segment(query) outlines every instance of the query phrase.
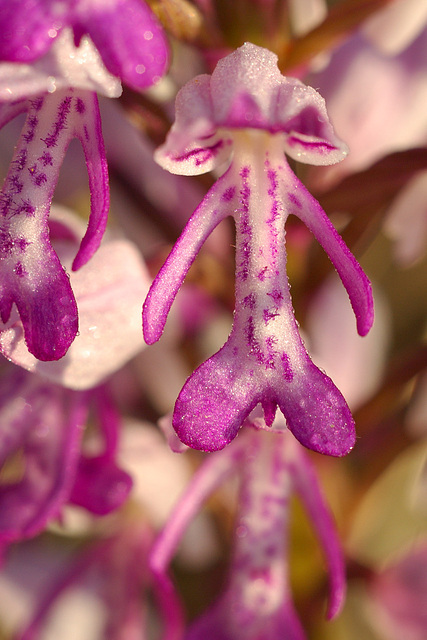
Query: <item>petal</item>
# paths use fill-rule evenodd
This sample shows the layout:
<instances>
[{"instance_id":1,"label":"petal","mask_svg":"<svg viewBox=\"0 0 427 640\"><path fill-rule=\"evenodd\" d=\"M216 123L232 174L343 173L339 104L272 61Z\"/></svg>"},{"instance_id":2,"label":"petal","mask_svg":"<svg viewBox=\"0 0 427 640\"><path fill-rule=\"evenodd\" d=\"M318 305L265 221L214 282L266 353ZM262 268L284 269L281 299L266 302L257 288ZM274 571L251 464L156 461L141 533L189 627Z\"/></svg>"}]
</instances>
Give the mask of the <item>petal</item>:
<instances>
[{"instance_id":1,"label":"petal","mask_svg":"<svg viewBox=\"0 0 427 640\"><path fill-rule=\"evenodd\" d=\"M235 342L230 338L224 347L200 366L188 379L180 393L176 402L173 417L173 426L182 442L193 448L208 451L215 451L224 447L234 439L247 416L262 398L262 393L259 389L259 380L247 369L245 359L237 358L235 354Z\"/></svg>"},{"instance_id":2,"label":"petal","mask_svg":"<svg viewBox=\"0 0 427 640\"><path fill-rule=\"evenodd\" d=\"M132 487L132 478L111 460L104 456L89 457L81 456L76 472L76 480L70 495L70 502L82 507L94 514L100 516L105 515L121 507L128 497Z\"/></svg>"},{"instance_id":3,"label":"petal","mask_svg":"<svg viewBox=\"0 0 427 640\"><path fill-rule=\"evenodd\" d=\"M209 171L223 163L231 155L231 140L216 132L216 127L213 121L212 106L210 91L210 75L200 75L188 83L178 92L175 106L176 118L164 144L155 151L155 160L165 169L175 174L190 175L198 175Z\"/></svg>"},{"instance_id":4,"label":"petal","mask_svg":"<svg viewBox=\"0 0 427 640\"><path fill-rule=\"evenodd\" d=\"M246 43L231 54L219 61L211 77L211 91L214 119L217 126L244 128L253 126L269 130L271 123L271 106L275 101L282 77L277 66L277 56L269 50L250 43Z\"/></svg>"},{"instance_id":5,"label":"petal","mask_svg":"<svg viewBox=\"0 0 427 640\"><path fill-rule=\"evenodd\" d=\"M305 85L297 79L287 78L282 80L277 100L275 119L275 128L286 133L284 148L286 153L297 161L315 165L328 165L337 163L344 159L348 153L348 147L335 135L327 114L325 102L321 95L311 87Z\"/></svg>"},{"instance_id":6,"label":"petal","mask_svg":"<svg viewBox=\"0 0 427 640\"><path fill-rule=\"evenodd\" d=\"M81 139L85 153L91 191L91 213L87 232L75 260L75 267L83 265L98 247L105 228L109 203L107 170L100 126L100 119L95 95L88 92L57 91L31 102L26 122L2 191L2 248L3 258L1 266L3 272L1 316L4 323L8 320L13 301L17 305L24 327L27 345L31 353L40 360L57 360L65 354L78 331L77 308L68 278L50 244L47 226L47 219L61 164L70 140L75 136Z\"/></svg>"},{"instance_id":7,"label":"petal","mask_svg":"<svg viewBox=\"0 0 427 640\"><path fill-rule=\"evenodd\" d=\"M411 45L411 44L425 29L427 21L427 4L425 1L413 0L399 0L395 2L387 4L384 8L377 11L364 22L362 29L362 33L383 53L389 56L395 56Z\"/></svg>"},{"instance_id":8,"label":"petal","mask_svg":"<svg viewBox=\"0 0 427 640\"><path fill-rule=\"evenodd\" d=\"M70 18L72 10L69 2L59 3L55 0L46 0L36 3L32 0L0 0L0 22L2 34L0 45L0 59L5 61L22 62L32 61L45 53L49 48L58 31Z\"/></svg>"},{"instance_id":9,"label":"petal","mask_svg":"<svg viewBox=\"0 0 427 640\"><path fill-rule=\"evenodd\" d=\"M344 602L346 585L345 564L343 553L332 515L323 495L314 467L303 449L288 437L286 445L292 449L291 463L293 468L293 474L294 485L299 494L312 522L314 529L320 540L328 566L330 586L330 595L327 616L329 620L338 614Z\"/></svg>"},{"instance_id":10,"label":"petal","mask_svg":"<svg viewBox=\"0 0 427 640\"><path fill-rule=\"evenodd\" d=\"M331 380L312 363L308 356L303 370L298 372L290 386L283 384L275 389L277 402L287 422L288 427L300 443L306 447L320 453L335 456L344 456L354 447L356 437L354 422L351 413L343 396Z\"/></svg>"},{"instance_id":11,"label":"petal","mask_svg":"<svg viewBox=\"0 0 427 640\"><path fill-rule=\"evenodd\" d=\"M10 313L12 302L15 302L22 322L27 348L35 358L42 361L57 360L63 357L77 334L78 326L77 307L70 284L69 278L53 250L48 248L46 244L29 247L26 252L26 264L34 266L34 272L28 272L18 261L13 274L2 272L2 283L0 287L2 320L7 321ZM40 272L36 272L36 265Z\"/></svg>"},{"instance_id":12,"label":"petal","mask_svg":"<svg viewBox=\"0 0 427 640\"><path fill-rule=\"evenodd\" d=\"M2 191L1 209L2 213L0 232L2 237L1 286L1 318L5 323L8 319L14 301L22 318L27 345L32 354L41 360L58 359L64 355L75 336L78 328L77 309L68 278L50 244L47 220L53 192L57 182L60 167L71 136L68 127L73 98L63 91L30 102L27 118L7 176Z\"/></svg>"},{"instance_id":13,"label":"petal","mask_svg":"<svg viewBox=\"0 0 427 640\"><path fill-rule=\"evenodd\" d=\"M365 336L371 327L374 319L374 312L372 290L370 282L357 261L335 229L320 205L305 188L295 176L294 185L282 182L283 197L289 204L290 212L300 218L313 233L328 255L339 275L348 293L357 321L357 328L360 335Z\"/></svg>"},{"instance_id":14,"label":"petal","mask_svg":"<svg viewBox=\"0 0 427 640\"><path fill-rule=\"evenodd\" d=\"M31 63L0 63L0 100L5 101L11 101L71 87L93 91L109 97L118 97L121 93L121 85L119 80L107 71L97 50L91 40L85 35L81 40L78 47L75 46L72 29L65 27L55 39L52 47L44 56Z\"/></svg>"},{"instance_id":15,"label":"petal","mask_svg":"<svg viewBox=\"0 0 427 640\"><path fill-rule=\"evenodd\" d=\"M87 230L73 264L73 270L77 270L90 259L99 246L106 227L109 207L109 190L108 171L101 126L101 121L96 94L87 92L79 92L74 103L73 133L80 141L83 147L88 174L91 199L91 210Z\"/></svg>"},{"instance_id":16,"label":"petal","mask_svg":"<svg viewBox=\"0 0 427 640\"><path fill-rule=\"evenodd\" d=\"M153 546L150 556L150 566L154 575L166 577L165 573L190 521L195 517L204 502L227 477L236 470L244 455L246 441L246 437L239 437L231 446L204 459L203 463L193 475L191 480L175 507L166 524Z\"/></svg>"},{"instance_id":17,"label":"petal","mask_svg":"<svg viewBox=\"0 0 427 640\"><path fill-rule=\"evenodd\" d=\"M216 226L233 210L233 204L236 190L230 182L228 172L215 183L193 214L154 281L144 303L143 312L143 328L145 341L149 344L156 342L162 334L171 305L188 271L203 243Z\"/></svg>"},{"instance_id":18,"label":"petal","mask_svg":"<svg viewBox=\"0 0 427 640\"><path fill-rule=\"evenodd\" d=\"M1 422L19 433L19 446L22 447L24 468L21 478L9 484L4 483L0 488L0 540L7 541L17 540L35 535L45 527L47 522L58 515L62 506L68 499L74 480L77 462L82 424L87 413L82 398L58 387L37 384L34 379L25 377L23 384L13 378L11 384L12 393L0 403ZM17 441L3 440L1 454L3 459L17 451Z\"/></svg>"},{"instance_id":19,"label":"petal","mask_svg":"<svg viewBox=\"0 0 427 640\"><path fill-rule=\"evenodd\" d=\"M189 144L181 154L174 152L168 152L166 145L156 150L154 157L156 161L164 169L174 174L185 175L199 175L212 170L224 163L230 158L232 147L232 140L219 134L211 136L202 144L199 139L194 144Z\"/></svg>"},{"instance_id":20,"label":"petal","mask_svg":"<svg viewBox=\"0 0 427 640\"><path fill-rule=\"evenodd\" d=\"M169 53L167 41L160 25L152 12L146 4L137 0L114 0L107 3L97 2L79 2L76 8L77 31L87 32L100 52L105 65L112 74L120 78L128 85L136 90L146 88L158 82L166 70L169 58Z\"/></svg>"}]
</instances>

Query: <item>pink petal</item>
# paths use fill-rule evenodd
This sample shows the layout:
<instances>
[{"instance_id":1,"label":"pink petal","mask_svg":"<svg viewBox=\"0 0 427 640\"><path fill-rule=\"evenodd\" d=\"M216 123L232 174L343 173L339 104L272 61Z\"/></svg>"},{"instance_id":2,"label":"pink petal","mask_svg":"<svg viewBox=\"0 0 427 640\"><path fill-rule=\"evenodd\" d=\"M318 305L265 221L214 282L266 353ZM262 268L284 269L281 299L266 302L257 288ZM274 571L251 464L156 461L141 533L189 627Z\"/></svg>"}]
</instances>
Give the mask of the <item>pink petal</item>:
<instances>
[{"instance_id":1,"label":"pink petal","mask_svg":"<svg viewBox=\"0 0 427 640\"><path fill-rule=\"evenodd\" d=\"M2 423L8 428L3 433L1 448L1 456L3 461L22 447L25 468L21 479L10 484L3 484L0 488L0 499L2 507L0 511L0 540L10 541L33 536L44 528L47 522L58 515L62 506L68 499L75 477L82 425L87 413L82 398L58 387L37 384L34 379L25 377L21 383L17 377L10 377L9 382L9 393L5 388L0 405L0 413L3 413ZM10 429L13 434L13 439L6 437Z\"/></svg>"},{"instance_id":2,"label":"pink petal","mask_svg":"<svg viewBox=\"0 0 427 640\"><path fill-rule=\"evenodd\" d=\"M320 205L299 181L295 179L294 190L288 185L281 187L287 191L283 196L289 200L290 212L300 218L313 233L328 255L337 271L348 293L357 321L357 327L359 334L363 336L367 334L372 325L374 317L374 310L371 284L353 255L335 229Z\"/></svg>"},{"instance_id":3,"label":"pink petal","mask_svg":"<svg viewBox=\"0 0 427 640\"><path fill-rule=\"evenodd\" d=\"M106 228L109 206L109 188L108 171L101 126L101 121L97 97L94 93L85 94L81 92L75 102L75 115L73 121L74 128L73 133L80 141L83 147L88 174L91 199L91 210L87 230L73 264L73 270L77 270L89 260L98 248Z\"/></svg>"},{"instance_id":4,"label":"pink petal","mask_svg":"<svg viewBox=\"0 0 427 640\"><path fill-rule=\"evenodd\" d=\"M154 281L146 298L143 309L143 328L145 341L149 344L156 342L162 334L171 305L189 269L202 245L213 230L231 211L235 188L230 185L227 173L217 181L208 193L193 214L181 235Z\"/></svg>"},{"instance_id":5,"label":"pink petal","mask_svg":"<svg viewBox=\"0 0 427 640\"><path fill-rule=\"evenodd\" d=\"M88 33L101 54L104 64L111 73L120 78L128 85L136 90L144 89L158 82L165 72L169 59L169 50L167 40L159 23L146 3L138 0L116 0L112 2L78 2L76 7L75 28L83 33Z\"/></svg>"},{"instance_id":6,"label":"pink petal","mask_svg":"<svg viewBox=\"0 0 427 640\"><path fill-rule=\"evenodd\" d=\"M345 563L340 542L332 516L321 490L315 470L304 450L288 438L287 445L292 447L294 459L292 467L295 486L309 515L316 533L320 540L328 566L330 585L330 597L327 615L328 619L335 617L340 611L344 601L346 585Z\"/></svg>"},{"instance_id":7,"label":"pink petal","mask_svg":"<svg viewBox=\"0 0 427 640\"><path fill-rule=\"evenodd\" d=\"M0 59L15 62L23 62L32 61L45 53L52 44L52 33L57 34L57 24L61 25L69 20L72 10L69 2L59 4L54 0L46 0L36 3L32 0L1 0L0 9L0 20L2 31L2 37L0 41Z\"/></svg>"}]
</instances>

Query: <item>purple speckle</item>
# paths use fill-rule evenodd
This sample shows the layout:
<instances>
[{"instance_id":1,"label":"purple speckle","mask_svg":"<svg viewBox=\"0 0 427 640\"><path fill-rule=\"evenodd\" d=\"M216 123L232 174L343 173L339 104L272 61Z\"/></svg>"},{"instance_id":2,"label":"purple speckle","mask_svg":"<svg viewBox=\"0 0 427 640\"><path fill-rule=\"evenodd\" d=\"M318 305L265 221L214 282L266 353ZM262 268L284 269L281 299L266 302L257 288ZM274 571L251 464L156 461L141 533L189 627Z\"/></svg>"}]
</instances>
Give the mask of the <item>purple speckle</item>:
<instances>
[{"instance_id":1,"label":"purple speckle","mask_svg":"<svg viewBox=\"0 0 427 640\"><path fill-rule=\"evenodd\" d=\"M293 379L294 375L291 368L290 364L289 357L286 353L283 353L281 357L282 365L283 365L284 377L287 382L291 382Z\"/></svg>"},{"instance_id":2,"label":"purple speckle","mask_svg":"<svg viewBox=\"0 0 427 640\"><path fill-rule=\"evenodd\" d=\"M53 165L53 158L51 154L49 152L45 151L38 159L42 164L44 167Z\"/></svg>"},{"instance_id":3,"label":"purple speckle","mask_svg":"<svg viewBox=\"0 0 427 640\"><path fill-rule=\"evenodd\" d=\"M30 101L31 103L32 108L36 111L38 111L42 108L44 100L44 98L43 97L39 97L35 99Z\"/></svg>"},{"instance_id":4,"label":"purple speckle","mask_svg":"<svg viewBox=\"0 0 427 640\"><path fill-rule=\"evenodd\" d=\"M21 204L17 209L16 213L19 214L23 213L24 214L28 217L32 217L34 216L36 212L36 208L33 206L29 200L23 200Z\"/></svg>"},{"instance_id":5,"label":"purple speckle","mask_svg":"<svg viewBox=\"0 0 427 640\"><path fill-rule=\"evenodd\" d=\"M301 209L302 205L300 200L298 199L296 195L292 193L288 193L288 198L290 202L298 208Z\"/></svg>"},{"instance_id":6,"label":"purple speckle","mask_svg":"<svg viewBox=\"0 0 427 640\"><path fill-rule=\"evenodd\" d=\"M244 307L248 308L253 309L255 305L255 297L253 293L251 293L242 300L242 303Z\"/></svg>"},{"instance_id":7,"label":"purple speckle","mask_svg":"<svg viewBox=\"0 0 427 640\"><path fill-rule=\"evenodd\" d=\"M275 310L264 309L263 312L263 317L265 324L269 324L267 323L274 318L279 316L280 314Z\"/></svg>"},{"instance_id":8,"label":"purple speckle","mask_svg":"<svg viewBox=\"0 0 427 640\"><path fill-rule=\"evenodd\" d=\"M65 129L67 116L70 110L71 104L71 97L67 96L61 103L58 109L58 115L57 119L54 123L51 131L46 138L42 139L48 149L57 145L58 138L62 130Z\"/></svg>"},{"instance_id":9,"label":"purple speckle","mask_svg":"<svg viewBox=\"0 0 427 640\"><path fill-rule=\"evenodd\" d=\"M11 254L14 248L14 242L10 233L3 231L0 234L0 252L3 256L7 256Z\"/></svg>"},{"instance_id":10,"label":"purple speckle","mask_svg":"<svg viewBox=\"0 0 427 640\"><path fill-rule=\"evenodd\" d=\"M252 316L250 316L247 321L245 332L247 343L250 348L250 353L254 355L258 361L258 362L263 363L264 358L259 344L255 337L255 327L254 320Z\"/></svg>"},{"instance_id":11,"label":"purple speckle","mask_svg":"<svg viewBox=\"0 0 427 640\"><path fill-rule=\"evenodd\" d=\"M21 253L25 251L30 242L26 240L27 239L21 237L16 240L16 244L18 248Z\"/></svg>"},{"instance_id":12,"label":"purple speckle","mask_svg":"<svg viewBox=\"0 0 427 640\"><path fill-rule=\"evenodd\" d=\"M14 273L19 277L23 277L27 275L29 275L28 274L21 262L17 262L15 265L14 269Z\"/></svg>"},{"instance_id":13,"label":"purple speckle","mask_svg":"<svg viewBox=\"0 0 427 640\"><path fill-rule=\"evenodd\" d=\"M236 188L234 187L229 187L229 188L225 190L222 196L222 200L226 202L230 202L233 198L235 194Z\"/></svg>"},{"instance_id":14,"label":"purple speckle","mask_svg":"<svg viewBox=\"0 0 427 640\"><path fill-rule=\"evenodd\" d=\"M265 266L257 275L258 279L262 282L265 280L267 272L268 272L268 266Z\"/></svg>"},{"instance_id":15,"label":"purple speckle","mask_svg":"<svg viewBox=\"0 0 427 640\"><path fill-rule=\"evenodd\" d=\"M82 99L81 98L77 98L75 108L76 106L76 111L80 114L81 114L85 113L86 109L86 107Z\"/></svg>"},{"instance_id":16,"label":"purple speckle","mask_svg":"<svg viewBox=\"0 0 427 640\"><path fill-rule=\"evenodd\" d=\"M89 141L89 132L87 127L86 124L83 128L85 139L87 141Z\"/></svg>"},{"instance_id":17,"label":"purple speckle","mask_svg":"<svg viewBox=\"0 0 427 640\"><path fill-rule=\"evenodd\" d=\"M283 295L281 291L276 289L271 292L267 292L267 295L271 297L276 304L277 304L283 300Z\"/></svg>"},{"instance_id":18,"label":"purple speckle","mask_svg":"<svg viewBox=\"0 0 427 640\"><path fill-rule=\"evenodd\" d=\"M36 186L40 186L45 183L47 182L47 175L41 172L36 175L34 181L34 182Z\"/></svg>"},{"instance_id":19,"label":"purple speckle","mask_svg":"<svg viewBox=\"0 0 427 640\"><path fill-rule=\"evenodd\" d=\"M18 154L15 160L14 161L17 171L22 171L24 168L26 164L27 160L27 151L26 149L22 149Z\"/></svg>"},{"instance_id":20,"label":"purple speckle","mask_svg":"<svg viewBox=\"0 0 427 640\"><path fill-rule=\"evenodd\" d=\"M28 168L28 170L33 181L33 182L36 186L40 186L45 183L47 182L47 175L39 171L37 166L38 165L34 164L32 166Z\"/></svg>"},{"instance_id":21,"label":"purple speckle","mask_svg":"<svg viewBox=\"0 0 427 640\"><path fill-rule=\"evenodd\" d=\"M10 189L12 193L17 194L22 192L23 186L22 182L20 181L16 175L12 175L10 179Z\"/></svg>"}]
</instances>

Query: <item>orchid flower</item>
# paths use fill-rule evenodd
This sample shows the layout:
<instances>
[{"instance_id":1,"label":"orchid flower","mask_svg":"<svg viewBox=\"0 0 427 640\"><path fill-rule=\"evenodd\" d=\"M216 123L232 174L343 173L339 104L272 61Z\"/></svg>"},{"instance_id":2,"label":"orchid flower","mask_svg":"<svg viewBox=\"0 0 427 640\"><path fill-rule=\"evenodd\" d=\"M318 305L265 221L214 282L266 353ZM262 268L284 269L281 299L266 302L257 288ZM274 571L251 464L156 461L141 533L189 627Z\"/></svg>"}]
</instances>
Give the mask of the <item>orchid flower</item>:
<instances>
[{"instance_id":1,"label":"orchid flower","mask_svg":"<svg viewBox=\"0 0 427 640\"><path fill-rule=\"evenodd\" d=\"M3 380L0 402L0 418L2 426L0 442L0 464L12 473L10 479L4 479L0 485L0 546L34 536L46 528L47 523L61 515L62 507L68 502L73 502L98 515L106 514L120 506L128 496L132 482L130 476L115 464L117 445L119 421L104 389L99 389L89 392L74 392L45 382L30 374L18 370ZM94 457L81 453L81 440L90 405L95 407L104 445L102 452Z\"/></svg>"},{"instance_id":2,"label":"orchid flower","mask_svg":"<svg viewBox=\"0 0 427 640\"><path fill-rule=\"evenodd\" d=\"M164 594L173 593L173 587L167 573L168 565L186 527L204 501L227 476L236 471L240 474L239 512L235 527L234 551L226 587L219 599L191 625L185 636L187 640L304 640L304 632L293 606L290 593L287 553L290 496L296 490L307 509L321 542L330 572L330 598L328 618L335 616L341 607L345 586L343 559L331 516L322 496L315 473L305 452L289 432L266 433L264 425L260 430L249 422L235 442L224 450L208 457L196 473L152 549L150 565Z\"/></svg>"},{"instance_id":3,"label":"orchid flower","mask_svg":"<svg viewBox=\"0 0 427 640\"><path fill-rule=\"evenodd\" d=\"M168 48L166 39L160 26L146 3L139 0L110 0L104 3L97 0L66 0L61 2L51 0L0 0L0 24L2 31L0 47L0 60L23 63L33 62L47 53L56 39L65 30L72 30L75 42L79 43L83 36L88 35L99 51L105 66L113 75L119 77L127 84L137 90L145 88L157 82L164 73L168 62Z\"/></svg>"},{"instance_id":4,"label":"orchid flower","mask_svg":"<svg viewBox=\"0 0 427 640\"><path fill-rule=\"evenodd\" d=\"M286 270L285 223L290 213L298 216L314 234L330 257L346 288L356 316L359 334L366 335L373 321L373 302L369 281L321 208L290 169L284 153L295 160L318 165L336 163L346 155L346 147L336 137L329 122L323 99L315 90L292 78L283 78L277 67L277 56L265 49L248 43L219 62L212 76L200 75L181 89L176 102L176 120L165 143L156 153L156 160L173 173L200 174L227 163L228 167L197 208L154 282L144 303L143 322L145 341L150 344L160 338L172 302L200 247L219 222L231 214L236 220L236 301L233 328L226 344L194 372L183 387L175 406L173 425L181 440L192 447L212 451L222 448L232 440L245 419L256 405L261 403L267 425L273 424L277 406L283 412L290 430L303 445L320 452L340 456L348 453L355 443L354 422L344 398L329 378L312 363L301 339L292 306Z\"/></svg>"}]
</instances>

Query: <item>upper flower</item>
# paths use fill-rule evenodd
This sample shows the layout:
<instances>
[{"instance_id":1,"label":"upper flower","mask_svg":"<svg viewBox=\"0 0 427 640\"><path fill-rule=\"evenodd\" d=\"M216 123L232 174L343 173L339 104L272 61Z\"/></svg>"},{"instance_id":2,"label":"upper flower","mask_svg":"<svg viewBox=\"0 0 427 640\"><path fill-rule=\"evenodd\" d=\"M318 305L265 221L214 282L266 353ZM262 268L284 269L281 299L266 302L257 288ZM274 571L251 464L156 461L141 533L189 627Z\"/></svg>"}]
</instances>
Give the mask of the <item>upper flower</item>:
<instances>
[{"instance_id":1,"label":"upper flower","mask_svg":"<svg viewBox=\"0 0 427 640\"><path fill-rule=\"evenodd\" d=\"M0 60L25 63L35 61L46 53L62 30L68 28L72 29L76 43L86 34L90 36L100 53L106 68L113 74L135 89L141 89L156 83L165 71L168 61L168 48L166 39L157 20L145 3L135 0L66 0L61 2L51 0L0 0L0 25L2 35L0 45Z\"/></svg>"},{"instance_id":2,"label":"upper flower","mask_svg":"<svg viewBox=\"0 0 427 640\"><path fill-rule=\"evenodd\" d=\"M329 378L311 362L300 336L293 311L286 271L285 223L289 213L298 216L315 235L330 257L347 290L356 316L359 334L366 335L373 321L373 302L369 281L318 203L308 192L289 167L284 152L296 160L321 165L335 163L346 155L346 147L337 138L328 119L323 99L315 90L294 79L281 76L274 53L248 43L219 63L212 76L198 76L178 93L176 121L164 146L157 151L157 162L172 172L188 174L202 173L229 161L228 169L211 189L194 213L151 288L144 306L144 336L149 344L161 336L169 309L187 271L204 241L223 218L232 214L236 223L236 304L233 328L229 339L221 350L197 369L184 386L175 406L173 424L182 441L195 448L214 450L225 446L235 435L246 417L259 402L263 406L267 424L272 425L277 406L281 409L292 432L305 446L330 455L345 455L355 442L354 423L344 398Z\"/></svg>"}]
</instances>

